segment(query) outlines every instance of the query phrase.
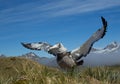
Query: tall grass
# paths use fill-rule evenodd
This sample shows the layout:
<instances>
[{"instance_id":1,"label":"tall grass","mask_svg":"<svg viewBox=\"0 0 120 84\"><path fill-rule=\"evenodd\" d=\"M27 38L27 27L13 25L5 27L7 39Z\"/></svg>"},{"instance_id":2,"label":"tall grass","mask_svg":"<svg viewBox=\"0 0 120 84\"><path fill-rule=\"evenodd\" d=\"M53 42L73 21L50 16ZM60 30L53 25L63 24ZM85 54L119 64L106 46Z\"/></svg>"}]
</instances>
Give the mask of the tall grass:
<instances>
[{"instance_id":1,"label":"tall grass","mask_svg":"<svg viewBox=\"0 0 120 84\"><path fill-rule=\"evenodd\" d=\"M106 67L108 66L104 67L106 66L102 67L90 68L88 68L83 72L83 75L87 75L96 79L100 81L101 81L112 84L120 84L120 73L119 69L117 70L116 71L117 67L116 66L115 70L111 67Z\"/></svg>"},{"instance_id":2,"label":"tall grass","mask_svg":"<svg viewBox=\"0 0 120 84\"><path fill-rule=\"evenodd\" d=\"M62 71L56 68L52 68L43 66L37 63L26 59L20 58L0 58L0 84L120 84L120 66L114 67L102 67L88 68L82 69L80 72L78 69L74 69L76 70L65 72L67 71Z\"/></svg>"}]
</instances>

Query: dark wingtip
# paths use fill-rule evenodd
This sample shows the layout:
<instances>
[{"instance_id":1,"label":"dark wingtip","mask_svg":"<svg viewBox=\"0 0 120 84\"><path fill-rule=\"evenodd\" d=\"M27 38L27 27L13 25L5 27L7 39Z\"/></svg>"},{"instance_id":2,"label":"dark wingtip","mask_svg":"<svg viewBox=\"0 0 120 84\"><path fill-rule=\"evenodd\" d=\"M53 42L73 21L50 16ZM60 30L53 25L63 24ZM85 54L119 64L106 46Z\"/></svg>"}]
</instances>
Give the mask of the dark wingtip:
<instances>
[{"instance_id":1,"label":"dark wingtip","mask_svg":"<svg viewBox=\"0 0 120 84\"><path fill-rule=\"evenodd\" d=\"M21 42L22 46L28 49L35 50L40 50L42 49L33 48L31 47L31 43L25 43Z\"/></svg>"},{"instance_id":2,"label":"dark wingtip","mask_svg":"<svg viewBox=\"0 0 120 84\"><path fill-rule=\"evenodd\" d=\"M104 32L101 38L103 38L105 35L107 31L107 22L103 16L101 16L102 21L104 29Z\"/></svg>"},{"instance_id":3,"label":"dark wingtip","mask_svg":"<svg viewBox=\"0 0 120 84\"><path fill-rule=\"evenodd\" d=\"M103 16L101 16L102 22L104 27L107 27L107 22Z\"/></svg>"},{"instance_id":4,"label":"dark wingtip","mask_svg":"<svg viewBox=\"0 0 120 84\"><path fill-rule=\"evenodd\" d=\"M26 44L22 42L21 41L22 46L26 47L27 48L28 48Z\"/></svg>"},{"instance_id":5,"label":"dark wingtip","mask_svg":"<svg viewBox=\"0 0 120 84\"><path fill-rule=\"evenodd\" d=\"M23 44L25 43L21 42L22 45L25 45Z\"/></svg>"}]
</instances>

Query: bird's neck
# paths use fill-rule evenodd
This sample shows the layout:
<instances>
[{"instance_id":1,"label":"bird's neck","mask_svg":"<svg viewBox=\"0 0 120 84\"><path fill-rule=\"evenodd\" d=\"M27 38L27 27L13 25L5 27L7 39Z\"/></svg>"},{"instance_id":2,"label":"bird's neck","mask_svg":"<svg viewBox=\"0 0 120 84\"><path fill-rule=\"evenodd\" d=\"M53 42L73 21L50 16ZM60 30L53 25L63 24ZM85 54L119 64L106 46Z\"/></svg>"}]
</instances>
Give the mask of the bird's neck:
<instances>
[{"instance_id":1,"label":"bird's neck","mask_svg":"<svg viewBox=\"0 0 120 84\"><path fill-rule=\"evenodd\" d=\"M57 56L57 61L59 61L65 56L69 56L70 54L70 52L65 52L63 53L58 53Z\"/></svg>"}]
</instances>

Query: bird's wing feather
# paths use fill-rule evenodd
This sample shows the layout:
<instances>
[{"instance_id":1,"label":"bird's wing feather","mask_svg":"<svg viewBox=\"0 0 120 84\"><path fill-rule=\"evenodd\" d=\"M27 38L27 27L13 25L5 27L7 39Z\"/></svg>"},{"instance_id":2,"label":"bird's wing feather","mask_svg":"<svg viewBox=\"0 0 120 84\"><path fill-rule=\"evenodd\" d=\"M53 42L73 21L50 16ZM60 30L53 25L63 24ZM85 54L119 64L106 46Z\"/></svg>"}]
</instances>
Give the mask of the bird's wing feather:
<instances>
[{"instance_id":1,"label":"bird's wing feather","mask_svg":"<svg viewBox=\"0 0 120 84\"><path fill-rule=\"evenodd\" d=\"M104 37L105 34L107 29L107 21L102 17L101 17L103 25L103 27L99 29L86 41L80 48L76 49L71 52L72 55L75 60L78 60L82 57L88 55L86 54L90 54L89 53L91 49L91 48L95 42Z\"/></svg>"},{"instance_id":2,"label":"bird's wing feather","mask_svg":"<svg viewBox=\"0 0 120 84\"><path fill-rule=\"evenodd\" d=\"M28 49L35 50L43 50L51 54L55 55L56 53L56 52L51 50L51 49L53 46L45 42L41 42L27 43L22 43L24 42L20 43L26 48Z\"/></svg>"}]
</instances>

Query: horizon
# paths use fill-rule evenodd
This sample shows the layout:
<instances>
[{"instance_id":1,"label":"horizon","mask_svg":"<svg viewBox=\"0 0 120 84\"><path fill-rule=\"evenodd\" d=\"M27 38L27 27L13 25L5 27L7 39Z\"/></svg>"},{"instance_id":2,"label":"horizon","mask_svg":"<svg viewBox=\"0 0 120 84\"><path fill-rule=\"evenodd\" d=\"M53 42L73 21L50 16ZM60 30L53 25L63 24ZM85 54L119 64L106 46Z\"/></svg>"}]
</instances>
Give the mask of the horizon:
<instances>
[{"instance_id":1,"label":"horizon","mask_svg":"<svg viewBox=\"0 0 120 84\"><path fill-rule=\"evenodd\" d=\"M115 1L103 0L99 1L91 0L92 1L87 0L83 1L84 0L60 0L62 1L54 0L35 0L37 1L31 0L25 0L27 1L21 0L10 0L12 1L6 0L8 1L1 0L0 3L0 40L1 44L0 53L9 56L16 56L24 54L29 52L33 52L40 56L45 56L47 57L52 56L43 51L39 52L40 51L34 51L26 49L19 43L24 42L47 42L53 45L56 43L60 42L69 50L75 49L76 48L83 44L95 31L102 27L102 25L101 16L102 16L106 19L108 23L107 32L104 38L99 41L95 43L93 47L98 48L104 48L104 47L112 42L116 41L116 42L120 43L120 39L119 38L120 34L120 30L119 26L120 22L120 11L119 9L120 5L120 1Z\"/></svg>"}]
</instances>

